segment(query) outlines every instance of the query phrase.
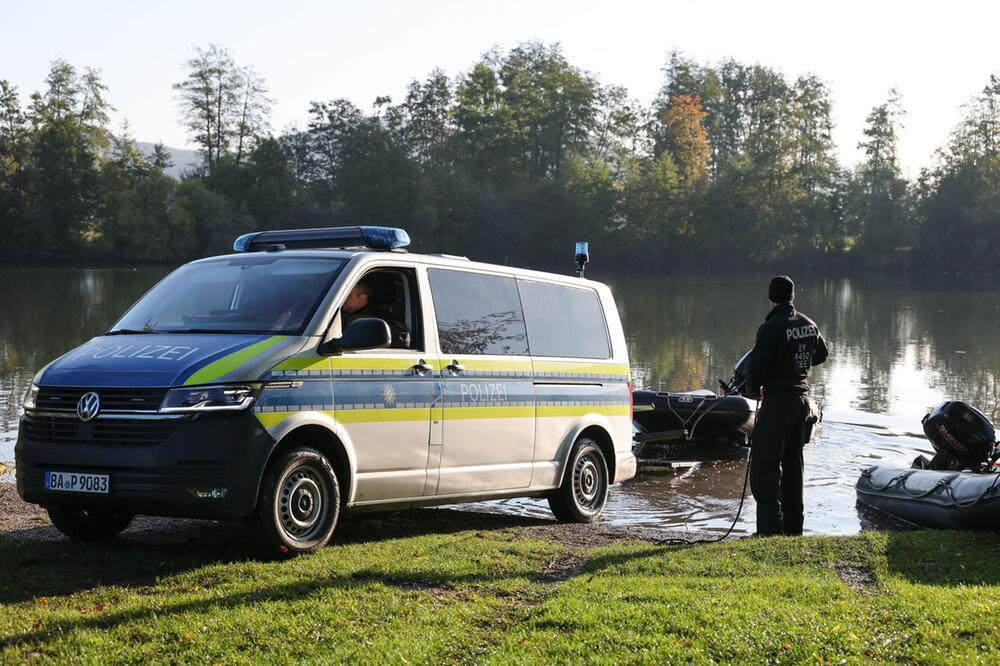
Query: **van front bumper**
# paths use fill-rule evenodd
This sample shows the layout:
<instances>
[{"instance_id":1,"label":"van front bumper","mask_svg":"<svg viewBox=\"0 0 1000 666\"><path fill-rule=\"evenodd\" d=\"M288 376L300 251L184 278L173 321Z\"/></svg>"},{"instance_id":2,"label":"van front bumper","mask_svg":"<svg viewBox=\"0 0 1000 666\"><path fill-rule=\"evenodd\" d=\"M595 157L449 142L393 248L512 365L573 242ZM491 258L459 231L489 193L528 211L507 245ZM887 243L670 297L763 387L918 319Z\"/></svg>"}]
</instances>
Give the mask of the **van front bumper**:
<instances>
[{"instance_id":1,"label":"van front bumper","mask_svg":"<svg viewBox=\"0 0 1000 666\"><path fill-rule=\"evenodd\" d=\"M73 418L50 418L22 415L15 451L17 493L26 501L44 506L58 504L87 509L175 517L230 519L246 516L253 511L263 470L275 443L253 414L248 411L187 416L177 419L97 419L85 424ZM45 489L46 471L108 474L109 493L100 494L54 491Z\"/></svg>"}]
</instances>

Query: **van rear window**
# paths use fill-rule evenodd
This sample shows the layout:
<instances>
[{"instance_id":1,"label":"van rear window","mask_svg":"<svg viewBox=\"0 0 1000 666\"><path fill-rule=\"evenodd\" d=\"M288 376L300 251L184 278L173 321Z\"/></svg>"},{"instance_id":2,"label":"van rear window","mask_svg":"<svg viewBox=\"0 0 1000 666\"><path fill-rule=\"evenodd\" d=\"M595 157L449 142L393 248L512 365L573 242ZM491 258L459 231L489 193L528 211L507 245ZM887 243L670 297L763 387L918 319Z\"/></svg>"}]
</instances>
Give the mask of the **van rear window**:
<instances>
[{"instance_id":1,"label":"van rear window","mask_svg":"<svg viewBox=\"0 0 1000 666\"><path fill-rule=\"evenodd\" d=\"M428 269L442 352L446 354L524 355L528 353L527 335L515 280L509 277L440 269Z\"/></svg>"},{"instance_id":2,"label":"van rear window","mask_svg":"<svg viewBox=\"0 0 1000 666\"><path fill-rule=\"evenodd\" d=\"M541 356L604 359L611 357L606 323L599 296L593 289L575 287L517 279L532 356Z\"/></svg>"}]
</instances>

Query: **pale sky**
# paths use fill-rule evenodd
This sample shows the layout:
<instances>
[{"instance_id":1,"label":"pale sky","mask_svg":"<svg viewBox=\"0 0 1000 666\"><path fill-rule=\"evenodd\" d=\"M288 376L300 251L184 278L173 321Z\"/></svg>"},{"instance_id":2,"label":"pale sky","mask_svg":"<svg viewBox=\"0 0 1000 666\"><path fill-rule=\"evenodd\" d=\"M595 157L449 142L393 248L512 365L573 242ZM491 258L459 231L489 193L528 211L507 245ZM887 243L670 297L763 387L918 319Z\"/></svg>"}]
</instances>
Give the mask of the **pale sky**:
<instances>
[{"instance_id":1,"label":"pale sky","mask_svg":"<svg viewBox=\"0 0 1000 666\"><path fill-rule=\"evenodd\" d=\"M495 45L506 48L527 39L561 43L569 62L598 76L602 83L623 85L644 104L652 100L662 81L661 70L669 50L675 47L700 61L716 61L726 56L776 67L790 77L815 72L831 86L834 102L835 137L843 163L853 165L860 158L856 147L866 114L897 85L907 112L900 148L901 163L912 177L926 164L960 118L960 106L985 86L991 73L1000 73L1000 56L996 39L1000 4L959 0L942 3L854 1L825 2L700 2L482 1L283 2L251 0L232 2L173 0L166 2L0 0L0 76L16 85L23 98L41 88L51 60L62 57L78 67L100 68L115 106L115 125L127 118L137 141L161 141L176 148L191 147L178 119L172 84L184 77L183 65L196 47L216 43L231 49L239 63L255 67L266 79L276 103L271 121L275 130L305 123L309 101L345 97L367 110L378 94L400 99L410 78L422 78L436 65L452 76L468 70L481 54Z\"/></svg>"}]
</instances>

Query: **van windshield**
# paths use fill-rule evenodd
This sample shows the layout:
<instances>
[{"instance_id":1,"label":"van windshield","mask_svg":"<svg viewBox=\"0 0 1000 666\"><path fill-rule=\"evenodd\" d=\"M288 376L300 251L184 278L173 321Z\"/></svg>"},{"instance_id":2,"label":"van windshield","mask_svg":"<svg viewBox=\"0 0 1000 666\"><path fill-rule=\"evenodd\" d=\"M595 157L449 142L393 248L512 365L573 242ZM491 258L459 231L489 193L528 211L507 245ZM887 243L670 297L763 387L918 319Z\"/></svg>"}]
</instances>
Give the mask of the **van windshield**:
<instances>
[{"instance_id":1,"label":"van windshield","mask_svg":"<svg viewBox=\"0 0 1000 666\"><path fill-rule=\"evenodd\" d=\"M346 261L338 258L313 258L249 255L242 257L205 261L183 266L166 277L137 302L110 330L108 334L175 333L301 334L324 296Z\"/></svg>"}]
</instances>

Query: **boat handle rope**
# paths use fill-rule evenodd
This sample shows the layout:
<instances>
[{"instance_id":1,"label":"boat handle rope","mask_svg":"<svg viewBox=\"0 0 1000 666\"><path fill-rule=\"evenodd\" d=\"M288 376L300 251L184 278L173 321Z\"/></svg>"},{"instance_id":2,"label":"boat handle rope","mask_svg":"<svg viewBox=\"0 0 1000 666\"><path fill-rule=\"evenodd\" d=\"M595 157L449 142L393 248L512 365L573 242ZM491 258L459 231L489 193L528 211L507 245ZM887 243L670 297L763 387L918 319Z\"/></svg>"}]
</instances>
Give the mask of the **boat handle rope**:
<instances>
[{"instance_id":1,"label":"boat handle rope","mask_svg":"<svg viewBox=\"0 0 1000 666\"><path fill-rule=\"evenodd\" d=\"M667 404L668 408L681 424L684 431L685 441L692 441L695 431L701 420L715 408L721 404L724 398L728 397L742 386L742 384L734 385L729 391L720 396L710 395L705 395L686 420L681 418L673 408L669 400L670 395L675 395L668 393ZM703 407L706 401L712 397L716 398L713 404L699 414L699 410ZM697 418L688 430L688 423L697 416ZM723 386L729 387L723 383ZM757 403L759 408L759 399ZM755 408L755 415L757 408Z\"/></svg>"},{"instance_id":2,"label":"boat handle rope","mask_svg":"<svg viewBox=\"0 0 1000 666\"><path fill-rule=\"evenodd\" d=\"M668 408L681 424L684 431L685 439L689 441L691 437L689 434L688 425L691 419L695 417L709 396L706 394L694 409L688 419L682 419L672 406L670 402L670 397L675 394L667 393L667 404ZM695 426L698 425L696 421Z\"/></svg>"},{"instance_id":3,"label":"boat handle rope","mask_svg":"<svg viewBox=\"0 0 1000 666\"><path fill-rule=\"evenodd\" d=\"M917 471L921 471L915 469L907 471L892 478L884 484L880 485L871 480L872 468L868 468L862 471L862 475L868 478L874 491L884 491L894 486L898 486L908 495L915 498L919 498L930 494L936 491L940 486L944 485L954 479L957 474L946 478L940 479L928 490L917 493L913 493L908 490L905 485L905 481Z\"/></svg>"},{"instance_id":4,"label":"boat handle rope","mask_svg":"<svg viewBox=\"0 0 1000 666\"><path fill-rule=\"evenodd\" d=\"M943 487L944 493L950 497L956 506L963 507L973 506L986 497L1000 490L1000 474L996 475L994 481L976 496L968 500L960 500L954 495L954 491L950 484L962 474L958 472L940 479L928 490L919 492L912 492L905 486L905 481L918 470L910 470L902 474L894 477L881 486L872 482L872 488L877 491L883 491L897 484L907 496L917 499L930 495ZM862 475L866 477L871 481L871 468L863 470Z\"/></svg>"},{"instance_id":5,"label":"boat handle rope","mask_svg":"<svg viewBox=\"0 0 1000 666\"><path fill-rule=\"evenodd\" d=\"M955 505L962 508L973 506L985 498L985 497L994 493L1000 488L1000 474L997 474L993 482L976 496L969 500L960 500L955 497L953 490L950 486L946 489L946 493L950 496Z\"/></svg>"}]
</instances>

